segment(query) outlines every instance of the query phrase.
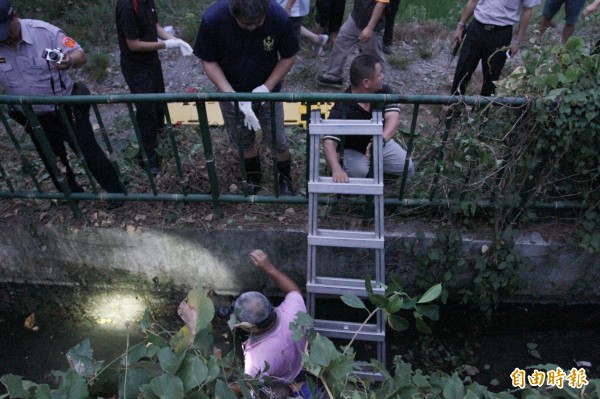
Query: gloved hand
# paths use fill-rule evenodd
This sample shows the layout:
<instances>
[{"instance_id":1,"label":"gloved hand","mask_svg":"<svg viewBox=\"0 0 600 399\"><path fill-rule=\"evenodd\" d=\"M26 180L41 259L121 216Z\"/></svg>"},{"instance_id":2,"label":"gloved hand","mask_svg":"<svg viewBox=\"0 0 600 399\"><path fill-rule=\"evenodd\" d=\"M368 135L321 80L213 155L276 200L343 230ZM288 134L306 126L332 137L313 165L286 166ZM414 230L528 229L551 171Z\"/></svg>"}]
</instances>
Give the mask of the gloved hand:
<instances>
[{"instance_id":1,"label":"gloved hand","mask_svg":"<svg viewBox=\"0 0 600 399\"><path fill-rule=\"evenodd\" d=\"M169 39L165 40L165 45L167 49L178 48L179 48L183 56L188 56L192 55L193 51L193 50L189 44L188 44L184 41L180 39Z\"/></svg>"},{"instance_id":2,"label":"gloved hand","mask_svg":"<svg viewBox=\"0 0 600 399\"><path fill-rule=\"evenodd\" d=\"M264 84L260 86L259 86L254 89L253 89L252 93L269 93L270 91ZM263 101L259 104L263 105L264 103L264 101Z\"/></svg>"},{"instance_id":3,"label":"gloved hand","mask_svg":"<svg viewBox=\"0 0 600 399\"><path fill-rule=\"evenodd\" d=\"M248 129L256 131L261 130L260 125L258 120L252 108L252 103L248 101L244 102L239 102L239 109L245 116L244 120L244 124Z\"/></svg>"}]
</instances>

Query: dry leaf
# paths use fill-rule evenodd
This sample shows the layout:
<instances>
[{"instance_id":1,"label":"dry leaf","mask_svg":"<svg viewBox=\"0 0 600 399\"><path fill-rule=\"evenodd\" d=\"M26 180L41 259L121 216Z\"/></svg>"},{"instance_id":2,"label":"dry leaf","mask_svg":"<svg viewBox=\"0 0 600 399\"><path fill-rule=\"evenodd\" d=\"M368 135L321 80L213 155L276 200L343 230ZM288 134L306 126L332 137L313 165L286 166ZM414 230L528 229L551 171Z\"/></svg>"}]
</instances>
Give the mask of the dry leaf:
<instances>
[{"instance_id":1,"label":"dry leaf","mask_svg":"<svg viewBox=\"0 0 600 399\"><path fill-rule=\"evenodd\" d=\"M212 213L209 214L203 217L203 220L208 221L212 221L214 217L214 214Z\"/></svg>"},{"instance_id":2,"label":"dry leaf","mask_svg":"<svg viewBox=\"0 0 600 399\"><path fill-rule=\"evenodd\" d=\"M290 207L285 210L285 214L290 215L291 215L295 214L295 210L294 209Z\"/></svg>"},{"instance_id":3,"label":"dry leaf","mask_svg":"<svg viewBox=\"0 0 600 399\"><path fill-rule=\"evenodd\" d=\"M146 219L148 217L145 215L136 215L135 218L136 221L142 221Z\"/></svg>"},{"instance_id":4,"label":"dry leaf","mask_svg":"<svg viewBox=\"0 0 600 399\"><path fill-rule=\"evenodd\" d=\"M32 329L33 331L35 324L35 313L31 313L30 315L25 318L24 323L24 327L28 329Z\"/></svg>"},{"instance_id":5,"label":"dry leaf","mask_svg":"<svg viewBox=\"0 0 600 399\"><path fill-rule=\"evenodd\" d=\"M482 245L481 250L482 254L484 254L489 250L489 246L487 245Z\"/></svg>"},{"instance_id":6,"label":"dry leaf","mask_svg":"<svg viewBox=\"0 0 600 399\"><path fill-rule=\"evenodd\" d=\"M136 227L132 225L126 225L126 229L128 234L134 234L136 230Z\"/></svg>"}]
</instances>

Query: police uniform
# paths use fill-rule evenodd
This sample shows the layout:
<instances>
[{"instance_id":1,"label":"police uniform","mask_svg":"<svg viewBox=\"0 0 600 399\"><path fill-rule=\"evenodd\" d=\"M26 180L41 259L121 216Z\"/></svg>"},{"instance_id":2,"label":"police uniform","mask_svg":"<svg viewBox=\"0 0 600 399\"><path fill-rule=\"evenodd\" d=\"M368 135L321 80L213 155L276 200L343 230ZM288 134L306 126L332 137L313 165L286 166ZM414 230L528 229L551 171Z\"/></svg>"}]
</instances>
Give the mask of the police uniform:
<instances>
[{"instance_id":1,"label":"police uniform","mask_svg":"<svg viewBox=\"0 0 600 399\"><path fill-rule=\"evenodd\" d=\"M131 51L125 40L138 40L146 42L158 42L157 28L158 18L153 0L118 0L116 6L116 20L117 32L121 56L120 63L123 75L132 94L165 93L165 87L161 63L159 58L158 51L142 52ZM158 162L155 150L157 146L157 132L164 127L164 112L160 103L136 103L136 118L144 143L144 147L149 159L151 167L158 166Z\"/></svg>"},{"instance_id":2,"label":"police uniform","mask_svg":"<svg viewBox=\"0 0 600 399\"><path fill-rule=\"evenodd\" d=\"M39 96L53 96L86 95L91 93L84 84L74 82L64 70L60 71L41 56L45 49L60 49L64 55L81 49L78 43L66 36L62 30L48 23L38 20L20 19L20 23L22 39L15 50L5 45L0 44L0 83L8 95ZM79 146L91 172L100 185L108 192L119 193L123 192L115 170L96 141L89 119L89 105L73 105L65 108ZM82 192L83 190L75 180L75 175L68 162L64 140L73 148L67 129L53 104L34 104L33 109L39 120L52 149L66 168L67 181L72 192ZM9 114L20 123L24 125L41 157L55 186L61 190L57 177L53 174L49 161L44 154L26 118L20 105L12 105Z\"/></svg>"}]
</instances>

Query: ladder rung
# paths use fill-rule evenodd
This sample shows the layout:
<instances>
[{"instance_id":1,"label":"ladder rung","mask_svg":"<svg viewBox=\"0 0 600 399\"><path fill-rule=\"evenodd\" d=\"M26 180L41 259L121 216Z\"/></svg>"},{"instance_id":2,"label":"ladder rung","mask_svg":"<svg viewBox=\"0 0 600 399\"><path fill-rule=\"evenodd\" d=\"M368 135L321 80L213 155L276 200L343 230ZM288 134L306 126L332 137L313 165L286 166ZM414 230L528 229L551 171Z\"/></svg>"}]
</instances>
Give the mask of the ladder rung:
<instances>
[{"instance_id":1,"label":"ladder rung","mask_svg":"<svg viewBox=\"0 0 600 399\"><path fill-rule=\"evenodd\" d=\"M374 179L362 178L350 178L348 183L334 183L331 177L319 177L318 182L308 182L308 193L320 193L343 194L383 195L383 184L374 182Z\"/></svg>"},{"instance_id":2,"label":"ladder rung","mask_svg":"<svg viewBox=\"0 0 600 399\"><path fill-rule=\"evenodd\" d=\"M367 293L365 287L364 280L334 277L328 277L316 276L314 282L307 282L307 292L310 293L335 295L352 294L362 297L366 297ZM371 284L373 288L373 292L379 294L384 294L385 290L381 287L380 288L378 281L372 280Z\"/></svg>"},{"instance_id":3,"label":"ladder rung","mask_svg":"<svg viewBox=\"0 0 600 399\"><path fill-rule=\"evenodd\" d=\"M308 234L308 245L320 246L343 247L365 248L372 249L384 249L384 237L378 238L374 232L338 230L322 229L317 229L316 234Z\"/></svg>"},{"instance_id":4,"label":"ladder rung","mask_svg":"<svg viewBox=\"0 0 600 399\"><path fill-rule=\"evenodd\" d=\"M377 372L362 370L355 370L353 373L354 375L362 380L367 379L371 379L377 381L383 381L384 379L383 375L381 373Z\"/></svg>"},{"instance_id":5,"label":"ladder rung","mask_svg":"<svg viewBox=\"0 0 600 399\"><path fill-rule=\"evenodd\" d=\"M383 125L380 123L375 123L365 120L325 120L318 124L310 125L310 135L318 135L322 136L327 135L341 135L345 136L352 135L358 135L379 136L383 135Z\"/></svg>"},{"instance_id":6,"label":"ladder rung","mask_svg":"<svg viewBox=\"0 0 600 399\"><path fill-rule=\"evenodd\" d=\"M367 324L363 326L361 323L315 319L314 324L315 329L324 336L328 337L346 339L351 339L356 335L357 340L365 341L384 342L385 340L385 331L380 331L377 325L373 324Z\"/></svg>"}]
</instances>

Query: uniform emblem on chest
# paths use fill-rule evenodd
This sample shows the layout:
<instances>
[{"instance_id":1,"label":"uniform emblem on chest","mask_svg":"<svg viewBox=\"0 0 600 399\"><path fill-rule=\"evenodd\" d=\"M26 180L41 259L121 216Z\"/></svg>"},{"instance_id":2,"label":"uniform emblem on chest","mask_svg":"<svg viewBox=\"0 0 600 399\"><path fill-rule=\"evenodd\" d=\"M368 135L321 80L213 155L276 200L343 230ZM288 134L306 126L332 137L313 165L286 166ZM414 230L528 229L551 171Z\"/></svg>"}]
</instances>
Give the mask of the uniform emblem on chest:
<instances>
[{"instance_id":1,"label":"uniform emblem on chest","mask_svg":"<svg viewBox=\"0 0 600 399\"><path fill-rule=\"evenodd\" d=\"M274 47L274 40L271 36L267 36L263 41L263 46L265 51L272 51Z\"/></svg>"}]
</instances>

